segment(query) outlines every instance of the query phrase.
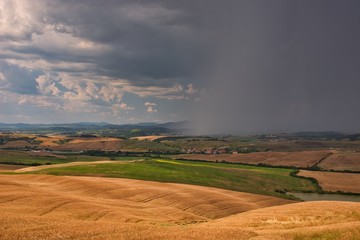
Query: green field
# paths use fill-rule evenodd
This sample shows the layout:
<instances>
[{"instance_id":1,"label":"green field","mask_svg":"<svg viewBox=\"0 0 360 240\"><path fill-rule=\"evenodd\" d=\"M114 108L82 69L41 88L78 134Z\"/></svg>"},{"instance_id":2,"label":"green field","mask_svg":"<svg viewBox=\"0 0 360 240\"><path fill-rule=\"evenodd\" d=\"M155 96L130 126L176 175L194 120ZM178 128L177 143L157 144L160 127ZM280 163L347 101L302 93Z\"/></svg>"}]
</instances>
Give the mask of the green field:
<instances>
[{"instance_id":1,"label":"green field","mask_svg":"<svg viewBox=\"0 0 360 240\"><path fill-rule=\"evenodd\" d=\"M214 187L244 192L276 196L285 198L289 198L287 195L276 192L275 190L306 191L316 191L316 188L309 180L291 177L289 174L293 171L292 169L278 168L271 168L234 164L212 163L207 163L173 160L153 159L155 160L149 160L134 162L130 162L99 164L48 169L39 171L33 173L49 174L56 175L72 175L91 176L114 177L177 183L182 183Z\"/></svg>"},{"instance_id":2,"label":"green field","mask_svg":"<svg viewBox=\"0 0 360 240\"><path fill-rule=\"evenodd\" d=\"M143 141L127 139L120 142L120 148L125 151L136 152L158 152L167 153L165 152L174 153L179 153L182 149L176 146L172 146L154 141L150 141L144 140Z\"/></svg>"}]
</instances>

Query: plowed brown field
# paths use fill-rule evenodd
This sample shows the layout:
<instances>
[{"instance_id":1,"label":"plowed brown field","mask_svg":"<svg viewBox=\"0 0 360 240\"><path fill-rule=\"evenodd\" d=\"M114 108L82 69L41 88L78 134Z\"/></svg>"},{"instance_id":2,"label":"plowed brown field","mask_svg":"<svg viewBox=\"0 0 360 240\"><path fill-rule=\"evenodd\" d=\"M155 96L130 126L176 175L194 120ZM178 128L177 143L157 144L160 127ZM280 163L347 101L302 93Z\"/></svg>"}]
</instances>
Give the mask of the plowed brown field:
<instances>
[{"instance_id":1,"label":"plowed brown field","mask_svg":"<svg viewBox=\"0 0 360 240\"><path fill-rule=\"evenodd\" d=\"M301 176L310 177L317 179L320 185L324 190L329 191L339 191L356 193L360 193L360 174L350 173L327 172L313 171L307 171L301 170L297 175Z\"/></svg>"},{"instance_id":2,"label":"plowed brown field","mask_svg":"<svg viewBox=\"0 0 360 240\"><path fill-rule=\"evenodd\" d=\"M18 165L4 164L0 164L0 171L15 170L20 169L25 167L22 165Z\"/></svg>"},{"instance_id":3,"label":"plowed brown field","mask_svg":"<svg viewBox=\"0 0 360 240\"><path fill-rule=\"evenodd\" d=\"M330 156L320 163L318 166L324 169L329 170L333 170L342 171L346 170L355 171L360 171L360 153L355 153L339 152L341 153L336 153Z\"/></svg>"},{"instance_id":4,"label":"plowed brown field","mask_svg":"<svg viewBox=\"0 0 360 240\"><path fill-rule=\"evenodd\" d=\"M238 163L253 164L265 164L275 166L287 166L304 167L302 168L313 166L323 158L324 158L333 152L329 151L302 151L300 152L260 152L244 154L185 154L176 156L176 158L199 160L218 161L222 161Z\"/></svg>"},{"instance_id":5,"label":"plowed brown field","mask_svg":"<svg viewBox=\"0 0 360 240\"><path fill-rule=\"evenodd\" d=\"M0 175L0 239L150 239L295 239L310 239L321 234L337 237L331 239L346 239L360 237L360 203L324 202L293 203L287 200L264 196L230 191L219 189L180 184L173 184L134 180L91 177L63 177L35 175Z\"/></svg>"}]
</instances>

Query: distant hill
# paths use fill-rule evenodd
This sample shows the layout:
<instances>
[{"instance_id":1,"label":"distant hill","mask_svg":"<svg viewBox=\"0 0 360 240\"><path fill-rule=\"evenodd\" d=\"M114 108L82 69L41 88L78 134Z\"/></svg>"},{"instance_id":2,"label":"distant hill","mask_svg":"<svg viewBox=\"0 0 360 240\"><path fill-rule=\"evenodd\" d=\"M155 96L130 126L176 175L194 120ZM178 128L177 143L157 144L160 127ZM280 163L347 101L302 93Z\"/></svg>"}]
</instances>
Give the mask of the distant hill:
<instances>
[{"instance_id":1,"label":"distant hill","mask_svg":"<svg viewBox=\"0 0 360 240\"><path fill-rule=\"evenodd\" d=\"M105 136L124 137L130 137L147 135L176 134L188 133L189 131L187 122L181 122L157 123L151 122L128 124L124 124L120 125L103 122L83 122L75 123L53 124L37 124L15 123L0 123L0 131L7 132L16 131L30 133L44 133L79 134L89 133L90 134L96 134Z\"/></svg>"},{"instance_id":2,"label":"distant hill","mask_svg":"<svg viewBox=\"0 0 360 240\"><path fill-rule=\"evenodd\" d=\"M158 124L162 127L170 129L179 129L177 130L184 129L190 129L190 122L188 121L181 121L177 122L171 122L160 124Z\"/></svg>"},{"instance_id":3,"label":"distant hill","mask_svg":"<svg viewBox=\"0 0 360 240\"><path fill-rule=\"evenodd\" d=\"M180 121L178 122L170 122L164 123L148 122L129 124L114 124L103 122L89 122L67 123L45 124L10 123L0 123L0 132L20 132L38 134L47 134L51 133L58 134L76 135L83 134L92 134L104 136L119 137L130 137L154 135L193 135L192 127L192 123L188 121ZM360 133L344 133L328 131L318 132L314 131L312 132L280 132L256 134L250 135L260 139L268 139L307 140L311 139L316 140L332 139L336 140L340 140L344 139L354 141L360 140Z\"/></svg>"}]
</instances>

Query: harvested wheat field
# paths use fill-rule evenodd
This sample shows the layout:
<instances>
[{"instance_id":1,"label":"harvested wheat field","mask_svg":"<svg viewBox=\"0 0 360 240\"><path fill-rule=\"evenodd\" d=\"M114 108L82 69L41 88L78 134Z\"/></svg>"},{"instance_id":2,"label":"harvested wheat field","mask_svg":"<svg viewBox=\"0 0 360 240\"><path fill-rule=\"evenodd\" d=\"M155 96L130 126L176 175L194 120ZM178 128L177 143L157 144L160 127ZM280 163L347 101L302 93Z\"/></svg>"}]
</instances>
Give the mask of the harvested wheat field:
<instances>
[{"instance_id":1,"label":"harvested wheat field","mask_svg":"<svg viewBox=\"0 0 360 240\"><path fill-rule=\"evenodd\" d=\"M318 166L324 169L329 170L333 170L342 171L346 170L351 171L360 171L360 153L342 152L338 153L336 153L330 156L320 163L319 164Z\"/></svg>"},{"instance_id":2,"label":"harvested wheat field","mask_svg":"<svg viewBox=\"0 0 360 240\"><path fill-rule=\"evenodd\" d=\"M310 239L317 234L331 234L340 239L360 236L360 203L329 202L297 203L278 198L182 184L173 184L134 180L90 177L62 177L38 175L0 175L1 190L0 195L0 239L189 239Z\"/></svg>"},{"instance_id":3,"label":"harvested wheat field","mask_svg":"<svg viewBox=\"0 0 360 240\"><path fill-rule=\"evenodd\" d=\"M119 146L121 140L116 138L93 138L95 139L89 138L76 138L69 142L64 144L53 147L52 149L56 150L73 151L95 150L108 151L115 151L119 150L120 146L120 144Z\"/></svg>"},{"instance_id":4,"label":"harvested wheat field","mask_svg":"<svg viewBox=\"0 0 360 240\"><path fill-rule=\"evenodd\" d=\"M64 135L52 135L50 136L33 136L39 141L41 141L40 146L45 147L51 147L58 146L60 142L68 138Z\"/></svg>"},{"instance_id":5,"label":"harvested wheat field","mask_svg":"<svg viewBox=\"0 0 360 240\"><path fill-rule=\"evenodd\" d=\"M311 177L317 179L320 185L324 190L329 191L339 191L356 193L360 193L360 174L352 173L327 172L313 171L306 171L302 170L296 175L307 177Z\"/></svg>"},{"instance_id":6,"label":"harvested wheat field","mask_svg":"<svg viewBox=\"0 0 360 240\"><path fill-rule=\"evenodd\" d=\"M202 221L224 217L233 214L269 206L291 203L292 201L272 197L197 186L193 185L175 184L136 180L92 177L61 177L42 175L0 175L0 181L3 190L0 194L2 201L2 207L9 209L14 207L21 212L27 212L31 210L35 215L58 216L65 216L76 219L99 219L125 222L176 223L183 224Z\"/></svg>"},{"instance_id":7,"label":"harvested wheat field","mask_svg":"<svg viewBox=\"0 0 360 240\"><path fill-rule=\"evenodd\" d=\"M3 148L17 148L32 147L36 146L49 147L57 146L59 141L66 139L66 136L62 135L42 136L37 135L33 134L22 134L16 133L18 134L10 134L12 135L4 134L0 134L0 137L8 137L10 141L1 146ZM31 139L35 141L33 143L29 142L30 138ZM21 140L13 140L19 138L25 138Z\"/></svg>"},{"instance_id":8,"label":"harvested wheat field","mask_svg":"<svg viewBox=\"0 0 360 240\"><path fill-rule=\"evenodd\" d=\"M247 212L231 216L208 223L206 225L222 229L228 227L231 229L240 229L249 231L253 231L260 236L255 237L252 239L360 239L360 203L342 202L316 201L318 202L306 202L265 208Z\"/></svg>"},{"instance_id":9,"label":"harvested wheat field","mask_svg":"<svg viewBox=\"0 0 360 240\"><path fill-rule=\"evenodd\" d=\"M39 146L45 148L50 148L54 150L75 151L92 150L113 151L117 151L119 148L119 143L121 140L117 138L99 137L90 138L76 137L69 137L69 138L64 135L43 136L39 136L30 134L18 134L11 137L22 138L34 139L34 142L30 142L27 140L15 140L7 142L0 146L0 148L22 148Z\"/></svg>"},{"instance_id":10,"label":"harvested wheat field","mask_svg":"<svg viewBox=\"0 0 360 240\"><path fill-rule=\"evenodd\" d=\"M299 152L260 152L244 154L184 154L176 156L176 158L183 159L201 160L216 161L223 161L236 163L255 164L265 164L275 166L290 166L301 167L303 168L312 166L317 164L318 162L327 157L333 152L329 151L301 151Z\"/></svg>"},{"instance_id":11,"label":"harvested wheat field","mask_svg":"<svg viewBox=\"0 0 360 240\"><path fill-rule=\"evenodd\" d=\"M49 165L31 166L24 166L14 169L13 169L15 173L22 173L36 171L47 169L59 168L64 167L78 166L95 165L100 164L113 163L113 161L109 160L99 160L101 161L82 162L74 162L64 163L53 165ZM1 165L0 168L1 170Z\"/></svg>"},{"instance_id":12,"label":"harvested wheat field","mask_svg":"<svg viewBox=\"0 0 360 240\"><path fill-rule=\"evenodd\" d=\"M129 139L136 140L141 140L139 141L145 140L152 141L163 138L168 137L166 136L150 135L149 136L145 136L133 137Z\"/></svg>"}]
</instances>

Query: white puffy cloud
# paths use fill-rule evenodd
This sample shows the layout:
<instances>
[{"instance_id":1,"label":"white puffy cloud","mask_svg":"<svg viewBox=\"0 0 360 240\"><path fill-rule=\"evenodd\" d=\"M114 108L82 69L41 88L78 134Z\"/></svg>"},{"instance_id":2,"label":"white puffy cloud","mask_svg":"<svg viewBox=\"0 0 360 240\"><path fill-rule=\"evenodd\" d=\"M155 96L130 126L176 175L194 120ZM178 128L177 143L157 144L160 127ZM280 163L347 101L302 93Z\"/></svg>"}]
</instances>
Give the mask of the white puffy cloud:
<instances>
[{"instance_id":1,"label":"white puffy cloud","mask_svg":"<svg viewBox=\"0 0 360 240\"><path fill-rule=\"evenodd\" d=\"M188 87L186 91L187 93L192 95L193 94L197 93L199 91L192 85L194 84L188 84L187 87Z\"/></svg>"},{"instance_id":2,"label":"white puffy cloud","mask_svg":"<svg viewBox=\"0 0 360 240\"><path fill-rule=\"evenodd\" d=\"M9 83L6 79L3 73L1 71L0 73L0 89L8 88L9 84Z\"/></svg>"},{"instance_id":3,"label":"white puffy cloud","mask_svg":"<svg viewBox=\"0 0 360 240\"><path fill-rule=\"evenodd\" d=\"M37 85L38 83L37 88L42 94L49 95L59 96L61 94L61 90L57 87L55 83L59 80L58 79L54 80L55 79L52 79L50 75L41 75L36 79Z\"/></svg>"},{"instance_id":4,"label":"white puffy cloud","mask_svg":"<svg viewBox=\"0 0 360 240\"><path fill-rule=\"evenodd\" d=\"M133 110L136 108L128 106L126 103L123 103L114 105L116 108L117 106L121 109L126 110Z\"/></svg>"},{"instance_id":5,"label":"white puffy cloud","mask_svg":"<svg viewBox=\"0 0 360 240\"><path fill-rule=\"evenodd\" d=\"M45 96L41 96L27 95L13 94L15 95L11 96L12 99L10 100L14 100L14 97L17 97L17 103L20 105L33 105L46 108L51 108L57 110L62 110L63 108L61 104L53 98Z\"/></svg>"},{"instance_id":6,"label":"white puffy cloud","mask_svg":"<svg viewBox=\"0 0 360 240\"><path fill-rule=\"evenodd\" d=\"M158 86L144 86L146 87L138 86L134 86L126 82L124 82L123 84L122 82L123 88L124 90L130 92L134 93L140 96L141 97L154 97L158 98L171 100L178 99L182 99L184 98L183 93L183 88L179 83L175 83L174 85L168 87Z\"/></svg>"},{"instance_id":7,"label":"white puffy cloud","mask_svg":"<svg viewBox=\"0 0 360 240\"><path fill-rule=\"evenodd\" d=\"M49 74L40 76L36 79L38 91L42 94L55 96L59 98L59 100L68 100L85 101L83 102L90 101L96 102L97 101L104 102L110 104L115 104L120 103L124 92L121 86L116 86L111 82L104 82L95 80L91 81L88 79L83 79L80 77L73 77L69 75L65 74L55 75Z\"/></svg>"},{"instance_id":8,"label":"white puffy cloud","mask_svg":"<svg viewBox=\"0 0 360 240\"><path fill-rule=\"evenodd\" d=\"M147 107L147 112L151 113L155 113L159 111L155 108L157 105L156 103L147 102L146 101L144 105Z\"/></svg>"},{"instance_id":9,"label":"white puffy cloud","mask_svg":"<svg viewBox=\"0 0 360 240\"><path fill-rule=\"evenodd\" d=\"M122 111L126 111L128 113L129 110L134 110L135 108L131 106L130 106L126 103L123 102L119 104L114 104L112 107L112 112L114 116L119 116Z\"/></svg>"},{"instance_id":10,"label":"white puffy cloud","mask_svg":"<svg viewBox=\"0 0 360 240\"><path fill-rule=\"evenodd\" d=\"M147 102L146 101L144 105L147 106L157 106L157 104L155 103Z\"/></svg>"}]
</instances>

